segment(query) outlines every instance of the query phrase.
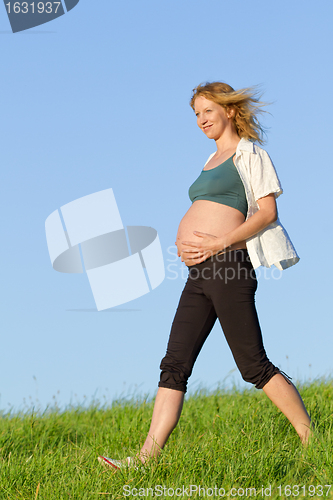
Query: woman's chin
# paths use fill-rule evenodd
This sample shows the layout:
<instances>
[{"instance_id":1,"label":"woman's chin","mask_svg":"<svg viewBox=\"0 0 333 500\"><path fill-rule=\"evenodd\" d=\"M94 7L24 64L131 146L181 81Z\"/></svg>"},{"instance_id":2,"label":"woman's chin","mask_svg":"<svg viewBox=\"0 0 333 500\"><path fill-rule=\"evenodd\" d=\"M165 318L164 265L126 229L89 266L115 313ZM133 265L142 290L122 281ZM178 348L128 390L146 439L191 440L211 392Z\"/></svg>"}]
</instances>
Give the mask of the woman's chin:
<instances>
[{"instance_id":1,"label":"woman's chin","mask_svg":"<svg viewBox=\"0 0 333 500\"><path fill-rule=\"evenodd\" d=\"M216 140L218 139L218 135L217 137L215 133L214 135L214 132L210 130L206 130L208 131L204 132L207 138L211 139Z\"/></svg>"}]
</instances>

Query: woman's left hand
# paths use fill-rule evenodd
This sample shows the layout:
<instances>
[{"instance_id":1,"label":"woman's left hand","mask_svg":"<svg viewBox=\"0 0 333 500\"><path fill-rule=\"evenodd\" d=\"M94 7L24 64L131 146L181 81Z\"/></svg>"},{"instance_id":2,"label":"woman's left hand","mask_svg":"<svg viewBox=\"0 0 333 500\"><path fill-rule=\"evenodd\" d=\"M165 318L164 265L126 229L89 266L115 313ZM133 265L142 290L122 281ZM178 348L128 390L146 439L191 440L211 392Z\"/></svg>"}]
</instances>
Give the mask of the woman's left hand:
<instances>
[{"instance_id":1,"label":"woman's left hand","mask_svg":"<svg viewBox=\"0 0 333 500\"><path fill-rule=\"evenodd\" d=\"M194 242L188 241L182 241L182 245L181 260L185 262L186 265L192 265L200 263L219 252L224 250L228 246L224 240L215 236L210 234L197 231L194 231L193 234L201 239L201 241Z\"/></svg>"}]
</instances>

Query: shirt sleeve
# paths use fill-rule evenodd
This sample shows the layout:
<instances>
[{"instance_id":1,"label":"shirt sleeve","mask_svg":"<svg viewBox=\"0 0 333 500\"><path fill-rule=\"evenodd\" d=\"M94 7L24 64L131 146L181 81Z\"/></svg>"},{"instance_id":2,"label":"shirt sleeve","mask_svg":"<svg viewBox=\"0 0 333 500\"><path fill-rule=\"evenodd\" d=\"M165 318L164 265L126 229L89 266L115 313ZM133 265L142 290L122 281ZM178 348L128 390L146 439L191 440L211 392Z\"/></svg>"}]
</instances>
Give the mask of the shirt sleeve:
<instances>
[{"instance_id":1,"label":"shirt sleeve","mask_svg":"<svg viewBox=\"0 0 333 500\"><path fill-rule=\"evenodd\" d=\"M283 192L281 184L274 166L267 152L261 148L257 148L256 153L253 157L253 163L251 167L251 185L255 200L262 198L270 194L275 194L275 198L278 198Z\"/></svg>"}]
</instances>

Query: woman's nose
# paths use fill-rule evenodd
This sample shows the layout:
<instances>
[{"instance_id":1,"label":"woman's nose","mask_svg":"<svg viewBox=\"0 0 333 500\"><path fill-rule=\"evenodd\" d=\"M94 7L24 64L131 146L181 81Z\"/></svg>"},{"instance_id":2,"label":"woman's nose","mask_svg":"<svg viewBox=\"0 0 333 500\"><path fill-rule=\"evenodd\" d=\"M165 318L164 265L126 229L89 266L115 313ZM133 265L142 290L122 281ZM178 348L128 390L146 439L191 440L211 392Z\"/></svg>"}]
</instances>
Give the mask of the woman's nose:
<instances>
[{"instance_id":1,"label":"woman's nose","mask_svg":"<svg viewBox=\"0 0 333 500\"><path fill-rule=\"evenodd\" d=\"M205 115L201 115L199 119L199 123L202 125L206 123L207 119Z\"/></svg>"}]
</instances>

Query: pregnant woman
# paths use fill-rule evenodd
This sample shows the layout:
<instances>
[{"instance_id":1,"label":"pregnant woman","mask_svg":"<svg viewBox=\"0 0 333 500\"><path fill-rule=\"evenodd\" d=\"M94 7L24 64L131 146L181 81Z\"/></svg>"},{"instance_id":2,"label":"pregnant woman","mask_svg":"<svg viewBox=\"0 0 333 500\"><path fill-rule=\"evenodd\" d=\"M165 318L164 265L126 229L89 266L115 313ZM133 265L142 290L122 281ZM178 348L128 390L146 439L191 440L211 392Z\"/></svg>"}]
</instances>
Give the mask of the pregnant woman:
<instances>
[{"instance_id":1,"label":"pregnant woman","mask_svg":"<svg viewBox=\"0 0 333 500\"><path fill-rule=\"evenodd\" d=\"M159 455L180 417L188 379L191 374L196 359L216 320L218 319L243 379L261 389L284 414L295 428L303 444L307 443L310 434L311 422L299 393L287 376L271 363L266 354L254 301L257 284L254 269L262 265L269 267L274 265L282 270L296 263L299 259L290 239L277 218L276 198L283 192L274 167L267 153L254 142L262 143L262 129L257 117L262 105L252 89L235 90L224 82L215 82L195 87L190 104L195 112L198 126L209 139L214 139L217 151L209 157L201 173L188 191L192 204L180 223L176 242L178 254L188 267L189 273L172 326L166 354L161 363L161 375L148 436L137 459L144 463L148 458ZM136 462L130 458L121 462L100 456L100 461L116 469Z\"/></svg>"}]
</instances>

